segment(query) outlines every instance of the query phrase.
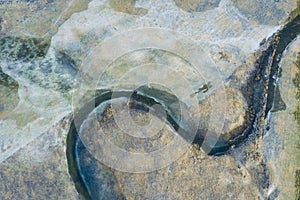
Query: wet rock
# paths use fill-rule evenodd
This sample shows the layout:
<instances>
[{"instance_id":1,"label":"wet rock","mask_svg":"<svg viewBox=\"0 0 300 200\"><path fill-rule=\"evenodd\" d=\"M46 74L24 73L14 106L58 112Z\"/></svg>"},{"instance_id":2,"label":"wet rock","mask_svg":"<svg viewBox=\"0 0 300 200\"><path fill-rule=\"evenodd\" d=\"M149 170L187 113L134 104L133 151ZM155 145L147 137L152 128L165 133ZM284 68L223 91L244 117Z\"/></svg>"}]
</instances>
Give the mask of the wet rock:
<instances>
[{"instance_id":1,"label":"wet rock","mask_svg":"<svg viewBox=\"0 0 300 200\"><path fill-rule=\"evenodd\" d=\"M29 38L13 37L9 36L7 37L1 38L0 43L0 48L1 52L0 56L0 60L17 61L23 62L28 62L34 59L39 59L44 58L49 48L50 44L50 39L48 38Z\"/></svg>"},{"instance_id":2,"label":"wet rock","mask_svg":"<svg viewBox=\"0 0 300 200\"><path fill-rule=\"evenodd\" d=\"M3 21L1 17L0 19L0 32L2 29L2 25Z\"/></svg>"},{"instance_id":3,"label":"wet rock","mask_svg":"<svg viewBox=\"0 0 300 200\"><path fill-rule=\"evenodd\" d=\"M67 92L73 88L74 88L76 84L76 80L78 73L77 67L72 59L67 55L63 53L56 52L51 48L47 53L47 54L40 58L36 57L38 56L37 52L32 51L32 58L24 60L2 60L2 68L7 74L11 74L13 78L17 80L21 84L28 86L32 84L42 87L50 89L58 90L63 92ZM34 48L34 46L29 46Z\"/></svg>"},{"instance_id":4,"label":"wet rock","mask_svg":"<svg viewBox=\"0 0 300 200\"><path fill-rule=\"evenodd\" d=\"M116 181L112 170L108 167L99 162L88 150L80 140L78 140L78 135L76 134L74 135L68 135L68 142L72 142L75 147L71 146L72 147L68 146L67 154L68 158L68 165L69 171L72 177L80 196L81 196L87 199L123 199L121 191L117 182Z\"/></svg>"},{"instance_id":5,"label":"wet rock","mask_svg":"<svg viewBox=\"0 0 300 200\"><path fill-rule=\"evenodd\" d=\"M274 187L277 187L279 193L278 196L279 199L296 199L296 192L295 183L296 179L295 174L299 167L299 127L293 113L297 112L297 108L299 105L299 101L297 98L297 89L293 82L299 72L299 68L297 66L298 52L300 51L299 47L300 41L299 36L286 50L280 64L282 71L281 76L278 81L278 89L280 90L281 96L286 105L286 109L272 114L268 120L270 128L265 134L266 134L262 142L263 146L262 151L265 158L270 163L269 167L272 173ZM280 180L283 178L291 181L284 183Z\"/></svg>"},{"instance_id":6,"label":"wet rock","mask_svg":"<svg viewBox=\"0 0 300 200\"><path fill-rule=\"evenodd\" d=\"M282 99L280 92L278 88L276 88L274 99L274 103L271 111L274 112L281 111L286 109L286 105Z\"/></svg>"}]
</instances>

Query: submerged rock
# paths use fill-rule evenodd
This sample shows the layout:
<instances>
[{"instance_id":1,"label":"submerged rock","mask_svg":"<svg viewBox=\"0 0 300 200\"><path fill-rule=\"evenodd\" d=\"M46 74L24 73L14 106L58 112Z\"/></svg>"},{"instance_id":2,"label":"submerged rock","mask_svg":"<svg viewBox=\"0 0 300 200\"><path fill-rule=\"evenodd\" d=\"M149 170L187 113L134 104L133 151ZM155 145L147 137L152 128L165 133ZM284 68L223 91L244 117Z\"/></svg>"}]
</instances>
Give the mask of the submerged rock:
<instances>
[{"instance_id":1,"label":"submerged rock","mask_svg":"<svg viewBox=\"0 0 300 200\"><path fill-rule=\"evenodd\" d=\"M113 172L109 168L102 164L96 159L91 154L79 139L77 133L73 133L68 135L68 140L67 138L68 146L67 152L68 164L69 172L72 177L78 192L80 196L86 199L123 199L121 192L116 181Z\"/></svg>"},{"instance_id":2,"label":"submerged rock","mask_svg":"<svg viewBox=\"0 0 300 200\"><path fill-rule=\"evenodd\" d=\"M46 54L48 51L50 44L50 38L26 38L16 37L6 36L8 37L1 38L0 41L0 49L1 51L0 56L0 60L15 61L24 62L28 62L35 59L39 59L44 58Z\"/></svg>"}]
</instances>

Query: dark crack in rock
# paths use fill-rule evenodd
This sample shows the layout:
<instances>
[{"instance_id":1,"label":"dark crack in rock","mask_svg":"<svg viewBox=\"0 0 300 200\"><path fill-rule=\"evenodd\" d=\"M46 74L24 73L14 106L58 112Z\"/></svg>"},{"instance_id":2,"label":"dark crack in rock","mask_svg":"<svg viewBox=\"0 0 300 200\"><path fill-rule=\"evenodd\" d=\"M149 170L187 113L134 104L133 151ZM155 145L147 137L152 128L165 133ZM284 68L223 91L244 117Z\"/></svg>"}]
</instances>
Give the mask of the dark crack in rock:
<instances>
[{"instance_id":1,"label":"dark crack in rock","mask_svg":"<svg viewBox=\"0 0 300 200\"><path fill-rule=\"evenodd\" d=\"M118 184L111 169L102 164L97 160L90 153L80 140L75 127L72 123L67 139L67 158L68 162L69 172L75 184L77 190L81 198L86 199L124 199L119 188L118 189Z\"/></svg>"}]
</instances>

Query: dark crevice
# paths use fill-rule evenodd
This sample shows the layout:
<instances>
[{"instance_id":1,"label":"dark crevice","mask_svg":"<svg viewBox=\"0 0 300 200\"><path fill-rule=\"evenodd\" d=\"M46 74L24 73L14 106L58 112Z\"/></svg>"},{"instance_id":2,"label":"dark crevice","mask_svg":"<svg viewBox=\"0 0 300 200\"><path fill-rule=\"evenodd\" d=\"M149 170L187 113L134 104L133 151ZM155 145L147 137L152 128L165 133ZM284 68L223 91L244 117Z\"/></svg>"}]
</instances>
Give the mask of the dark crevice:
<instances>
[{"instance_id":1,"label":"dark crevice","mask_svg":"<svg viewBox=\"0 0 300 200\"><path fill-rule=\"evenodd\" d=\"M256 134L259 127L259 121L267 117L271 110L285 109L285 105L281 99L276 86L277 80L280 75L280 68L279 64L281 60L282 54L287 47L300 33L300 16L297 16L281 30L268 39L269 47L262 52L259 58L255 63L255 69L248 80L246 84L242 86L241 91L247 102L249 109L247 113L248 117L239 136L229 141L219 141L212 149L208 154L211 155L222 155L233 145L237 146L251 135ZM75 123L80 125L90 112L97 106L105 101L109 101L112 97L112 91L108 90L99 92L91 102L95 105L91 106L83 106L79 111L79 115L73 121L68 137L67 151L68 157L69 170L78 191L88 199L92 199L88 186L84 182L80 168L76 159L77 150L75 146L76 140L80 140L76 131ZM137 101L149 106L156 104L162 105L167 110L167 119L176 131L180 130L186 132L176 117L176 109L170 107L171 102L178 101L174 96L158 90L152 90L148 88L142 88L142 92L136 91L130 94L133 101ZM269 176L268 171L264 163L261 163L261 169L255 177L258 177L257 183L261 189L265 189L269 187ZM129 96L127 91L114 92L113 98L125 96ZM201 145L203 141L203 135L197 134L193 142ZM274 193L272 198L276 198L278 191ZM123 199L122 195L118 197ZM198 130L202 132L206 130ZM181 135L185 138L187 136Z\"/></svg>"},{"instance_id":2,"label":"dark crevice","mask_svg":"<svg viewBox=\"0 0 300 200\"><path fill-rule=\"evenodd\" d=\"M81 141L76 128L79 128L90 112L95 108L101 104L111 100L113 98L125 97L129 97L130 99L132 109L136 109L149 110L152 105L159 104L165 108L167 112L167 116L166 117L170 124L175 130L181 134L181 136L187 140L191 140L188 133L184 130L178 122L178 118L173 114L179 112L175 109L179 109L181 108L173 105L179 102L175 95L164 93L164 95L160 90L142 87L137 90L132 92L124 91L114 91L108 90L96 91L95 97L86 103L77 113L72 122L71 127L69 131L67 142L67 157L69 169L69 173L74 181L77 191L86 199L99 199L99 196L95 195L95 193L91 192L97 185L90 183L86 183L85 179L88 175L85 173L89 173L92 171L84 171L80 163L84 162L87 158L78 156L81 151L86 151L84 146ZM111 191L111 193L115 194L114 199L124 199L121 193L117 191ZM85 154L91 159L94 160L94 164L100 162L95 160L92 155ZM110 194L104 191L102 192L106 194L106 199ZM152 97L156 96L156 94L158 97L158 99ZM170 105L174 106L171 109ZM162 95L157 95L158 94L162 94Z\"/></svg>"}]
</instances>

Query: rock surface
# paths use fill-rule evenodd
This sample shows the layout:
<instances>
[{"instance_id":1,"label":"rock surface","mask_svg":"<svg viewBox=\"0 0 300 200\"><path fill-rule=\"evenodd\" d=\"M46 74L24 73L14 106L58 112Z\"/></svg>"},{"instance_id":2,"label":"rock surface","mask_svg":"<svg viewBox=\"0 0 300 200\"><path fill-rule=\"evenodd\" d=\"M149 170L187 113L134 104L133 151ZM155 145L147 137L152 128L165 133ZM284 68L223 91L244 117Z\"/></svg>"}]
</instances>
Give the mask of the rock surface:
<instances>
[{"instance_id":1,"label":"rock surface","mask_svg":"<svg viewBox=\"0 0 300 200\"><path fill-rule=\"evenodd\" d=\"M255 63L268 43L267 39L286 23L291 12L299 5L296 0L276 1L208 0L193 1L169 0L165 1L149 0L134 0L54 1L0 1L0 159L0 199L78 199L79 196L68 170L66 154L66 139L72 118L71 114L78 98L90 98L84 92L96 89L110 87L121 89L132 89L148 80L157 81L169 90L177 91L178 96L194 111L199 111L201 138L213 131L220 141L225 142L237 137L248 122L251 115L247 97L243 89L255 69ZM300 45L298 37L285 52L280 64L282 71L278 86L281 96L287 108L256 121L257 130L241 144L231 149L223 156L208 156L197 143L189 147L185 154L168 166L156 170L138 174L119 171L103 165L87 152L82 152L81 157L86 159L81 164L87 171L85 177L98 181L94 188L98 196L97 187L105 187L107 196L112 198L117 196L128 199L295 199L296 191L296 172L299 168L299 128L294 114L299 104L295 96L297 89L292 82L299 70L295 64ZM128 150L147 151L156 149L148 143L137 143L136 149L132 148L135 140L119 136L117 131L109 132L117 128L108 116L106 125L108 138ZM148 119L145 113L133 112L132 117L141 123L146 123ZM171 136L157 141L158 147L168 142ZM40 46L37 41L44 41L47 46ZM92 165L93 177L88 173ZM154 65L161 67L151 70ZM166 68L174 73L168 74ZM108 184L111 177L115 178ZM196 58L201 58L198 64Z\"/></svg>"},{"instance_id":2,"label":"rock surface","mask_svg":"<svg viewBox=\"0 0 300 200\"><path fill-rule=\"evenodd\" d=\"M296 189L294 186L296 182L296 172L299 168L300 164L299 159L299 144L300 140L299 133L299 125L295 119L295 112L297 112L297 106L299 106L299 101L296 97L298 88L293 83L293 81L296 77L297 73L299 73L299 69L297 61L299 59L300 45L300 38L298 37L289 47L286 51L281 62L281 66L282 70L280 79L279 80L279 88L283 100L287 105L285 110L274 113L270 116L269 123L270 130L266 132L266 135L263 141L262 150L270 166L274 183L274 189L277 185L278 190L282 191L278 199L294 199ZM288 182L282 182L282 180L291 180Z\"/></svg>"},{"instance_id":3,"label":"rock surface","mask_svg":"<svg viewBox=\"0 0 300 200\"><path fill-rule=\"evenodd\" d=\"M0 164L0 176L1 182L0 187L1 195L1 199L46 199L77 199L77 194L72 181L68 173L68 169L66 160L65 147L66 133L69 129L70 115L45 132Z\"/></svg>"}]
</instances>

